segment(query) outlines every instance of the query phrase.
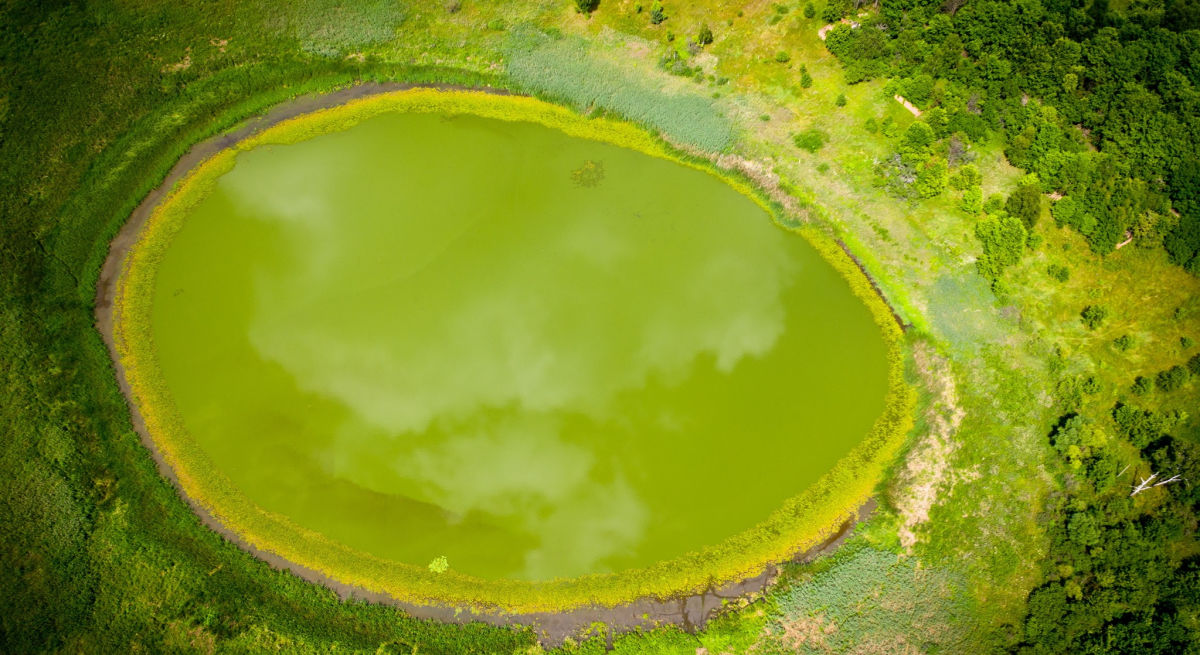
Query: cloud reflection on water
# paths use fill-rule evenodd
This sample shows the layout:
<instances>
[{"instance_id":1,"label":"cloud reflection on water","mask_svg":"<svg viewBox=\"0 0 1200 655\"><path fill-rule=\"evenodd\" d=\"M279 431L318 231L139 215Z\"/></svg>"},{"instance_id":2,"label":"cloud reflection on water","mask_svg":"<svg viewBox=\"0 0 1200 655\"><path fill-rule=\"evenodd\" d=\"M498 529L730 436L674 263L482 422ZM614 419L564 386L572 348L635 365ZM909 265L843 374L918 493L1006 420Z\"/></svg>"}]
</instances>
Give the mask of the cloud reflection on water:
<instances>
[{"instance_id":1,"label":"cloud reflection on water","mask_svg":"<svg viewBox=\"0 0 1200 655\"><path fill-rule=\"evenodd\" d=\"M483 511L542 539L540 547L527 553L522 577L539 578L566 570L585 572L608 557L634 548L651 518L617 454L565 434L564 417L584 415L603 425L616 396L643 388L651 378L683 383L699 360L710 357L722 373L770 351L785 328L781 294L796 273L778 232L768 224L739 226L684 216L658 221L662 209L619 194L575 208L567 218L523 217L520 193L493 204L494 217L441 210L433 221L419 208L391 208L394 218L417 226L380 235L355 219L379 209L351 204L363 181L332 173L328 162L299 157L272 159L268 168L251 160L238 163L253 170L224 178L224 189L281 229L294 253L286 267L263 267L256 280L256 307L248 337L260 356L287 369L303 390L337 400L354 415L326 445L328 472L379 492L417 494L457 515ZM396 262L386 279L357 276L380 259ZM595 194L620 182L620 167L610 164L607 184L584 192ZM563 188L545 195L580 193L563 181Z\"/></svg>"}]
</instances>

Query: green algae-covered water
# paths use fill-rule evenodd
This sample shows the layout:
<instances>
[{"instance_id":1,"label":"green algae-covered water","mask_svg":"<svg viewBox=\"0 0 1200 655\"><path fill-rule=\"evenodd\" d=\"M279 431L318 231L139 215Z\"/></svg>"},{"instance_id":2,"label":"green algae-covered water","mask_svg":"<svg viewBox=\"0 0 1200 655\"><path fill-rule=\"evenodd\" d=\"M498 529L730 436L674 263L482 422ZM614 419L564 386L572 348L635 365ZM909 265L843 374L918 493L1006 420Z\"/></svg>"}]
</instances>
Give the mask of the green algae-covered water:
<instances>
[{"instance_id":1,"label":"green algae-covered water","mask_svg":"<svg viewBox=\"0 0 1200 655\"><path fill-rule=\"evenodd\" d=\"M360 551L422 566L443 555L457 571L483 577L537 580L642 566L720 541L754 525L818 478L864 437L884 406L887 377L884 339L847 284L802 238L778 228L755 203L707 173L610 145L574 138L539 125L478 118L392 113L294 145L261 147L245 153L189 217L158 269L151 322L159 364L190 433L220 469L257 505Z\"/></svg>"}]
</instances>

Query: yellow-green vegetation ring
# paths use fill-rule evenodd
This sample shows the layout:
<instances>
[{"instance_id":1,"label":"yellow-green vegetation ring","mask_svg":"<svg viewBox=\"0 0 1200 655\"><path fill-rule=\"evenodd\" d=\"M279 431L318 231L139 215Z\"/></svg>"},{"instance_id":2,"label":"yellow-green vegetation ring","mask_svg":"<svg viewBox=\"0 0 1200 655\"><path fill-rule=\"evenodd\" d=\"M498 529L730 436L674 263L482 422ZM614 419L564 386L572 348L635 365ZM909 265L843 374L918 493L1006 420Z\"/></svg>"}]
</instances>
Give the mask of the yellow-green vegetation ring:
<instances>
[{"instance_id":1,"label":"yellow-green vegetation ring","mask_svg":"<svg viewBox=\"0 0 1200 655\"><path fill-rule=\"evenodd\" d=\"M317 572L333 581L415 604L465 606L509 612L563 611L589 605L614 606L645 597L665 598L699 593L713 586L755 577L766 567L824 542L866 503L911 426L915 393L904 381L903 335L889 308L856 264L835 244L813 228L796 228L849 282L854 294L869 307L888 347L889 385L885 408L868 435L817 482L788 500L762 523L723 542L644 568L540 582L480 579L438 566L391 561L349 548L255 505L215 466L188 433L157 364L151 328L151 301L156 271L166 249L192 209L233 165L238 153L260 145L293 143L326 133L344 130L383 112L466 114L501 120L535 122L575 136L628 148L712 173L759 204L783 225L782 218L752 185L702 160L682 155L635 124L606 118L585 118L565 108L527 97L420 88L375 95L282 121L209 158L191 170L152 212L123 262L116 284L113 307L113 343L134 405L145 423L146 431L187 497L251 548Z\"/></svg>"}]
</instances>

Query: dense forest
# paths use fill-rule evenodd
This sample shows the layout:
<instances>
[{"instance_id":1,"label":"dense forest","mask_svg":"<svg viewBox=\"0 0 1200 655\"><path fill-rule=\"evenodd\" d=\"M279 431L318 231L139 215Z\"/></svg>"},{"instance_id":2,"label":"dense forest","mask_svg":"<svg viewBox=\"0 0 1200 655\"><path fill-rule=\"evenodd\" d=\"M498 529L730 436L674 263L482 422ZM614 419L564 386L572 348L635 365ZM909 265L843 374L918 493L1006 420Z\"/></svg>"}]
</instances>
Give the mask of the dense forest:
<instances>
[{"instance_id":1,"label":"dense forest","mask_svg":"<svg viewBox=\"0 0 1200 655\"><path fill-rule=\"evenodd\" d=\"M1077 229L1096 253L1106 254L1132 242L1141 247L1164 248L1172 262L1200 276L1200 2L1136 0L1118 11L1106 1L884 1L877 12L857 13L864 7L830 3L823 18L841 22L827 37L827 47L843 62L849 82L892 77L889 88L919 108L923 119L900 134L896 156L877 165L880 181L895 194L917 200L949 189L962 191L961 210L980 217L975 231L983 249L977 267L1002 292L1004 270L1018 261L1028 246L1046 194L1054 222ZM1062 417L1048 438L1065 466L1063 490L1043 516L1051 526L1051 557L1044 565L1044 582L1032 592L1018 650L1031 653L1194 652L1200 601L1200 560L1192 545L1200 509L1200 450L1192 439L1177 436L1186 415L1138 408L1136 398L1149 392L1172 393L1191 375L1200 376L1199 355L1152 376L1141 376L1111 410L1113 434L1079 413L1088 396L1099 391L1088 378L1059 388ZM968 146L1001 137L1008 161L1027 173L1011 196L982 199ZM1094 330L1107 318L1107 308L1091 304L1080 313L1082 324ZM1170 489L1165 501L1145 502L1141 494L1157 485ZM1123 336L1113 346L1128 349L1131 338ZM1049 273L1064 280L1066 268Z\"/></svg>"},{"instance_id":2,"label":"dense forest","mask_svg":"<svg viewBox=\"0 0 1200 655\"><path fill-rule=\"evenodd\" d=\"M931 132L945 141L943 158L901 156L888 166L912 168L904 190L919 197L928 194L929 178L945 177L945 165L961 163L965 144L986 140L993 132L1003 136L1009 162L1029 172L1025 186L1055 197L1052 214L1056 222L1077 228L1097 253L1109 253L1128 239L1164 245L1174 263L1200 275L1200 3L1177 0L1162 2L1135 1L1122 11L1110 10L1108 1L1087 2L1020 0L1013 2L947 0L883 2L878 11L856 16L850 5L831 3L824 18L855 17L828 34L827 47L844 62L849 82L892 76L895 92L920 108ZM966 179L950 180L964 190L964 208L976 211L969 172ZM1007 203L1010 215L1037 216L1014 209L1022 197L1020 191ZM905 141L929 142L920 133Z\"/></svg>"}]
</instances>

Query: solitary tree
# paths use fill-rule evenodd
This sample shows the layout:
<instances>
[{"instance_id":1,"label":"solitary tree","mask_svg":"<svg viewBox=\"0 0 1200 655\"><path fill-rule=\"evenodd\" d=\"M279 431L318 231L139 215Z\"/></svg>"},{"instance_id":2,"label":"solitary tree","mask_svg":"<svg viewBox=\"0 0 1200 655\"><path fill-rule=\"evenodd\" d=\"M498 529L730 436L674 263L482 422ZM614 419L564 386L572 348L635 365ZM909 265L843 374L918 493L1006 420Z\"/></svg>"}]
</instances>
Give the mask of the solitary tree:
<instances>
[{"instance_id":1,"label":"solitary tree","mask_svg":"<svg viewBox=\"0 0 1200 655\"><path fill-rule=\"evenodd\" d=\"M1002 216L985 218L976 224L976 236L982 245L982 252L976 263L981 274L992 280L998 279L1005 269L1019 261L1024 251L1027 233L1022 223L1012 217Z\"/></svg>"},{"instance_id":2,"label":"solitary tree","mask_svg":"<svg viewBox=\"0 0 1200 655\"><path fill-rule=\"evenodd\" d=\"M589 14L596 10L599 4L599 0L574 0L577 12L584 14Z\"/></svg>"},{"instance_id":3,"label":"solitary tree","mask_svg":"<svg viewBox=\"0 0 1200 655\"><path fill-rule=\"evenodd\" d=\"M1005 204L1006 211L1011 215L1020 219L1028 229L1032 229L1036 223L1041 209L1041 196L1038 188L1032 185L1022 185L1008 198Z\"/></svg>"}]
</instances>

